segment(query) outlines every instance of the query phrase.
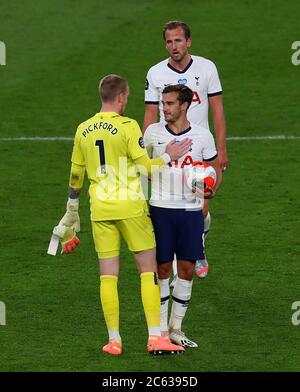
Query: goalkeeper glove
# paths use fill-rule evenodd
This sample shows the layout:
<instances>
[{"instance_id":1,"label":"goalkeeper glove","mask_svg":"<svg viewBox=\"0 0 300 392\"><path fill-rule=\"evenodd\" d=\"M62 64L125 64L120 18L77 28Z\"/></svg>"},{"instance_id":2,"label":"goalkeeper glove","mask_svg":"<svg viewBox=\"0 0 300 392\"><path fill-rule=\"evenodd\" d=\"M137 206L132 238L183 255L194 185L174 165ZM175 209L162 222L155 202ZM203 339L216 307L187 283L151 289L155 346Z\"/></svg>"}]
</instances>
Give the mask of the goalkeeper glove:
<instances>
[{"instance_id":1,"label":"goalkeeper glove","mask_svg":"<svg viewBox=\"0 0 300 392\"><path fill-rule=\"evenodd\" d=\"M70 227L60 226L56 226L53 230L53 234L57 236L59 238L62 248L61 254L62 253L72 253L74 249L80 245L80 241L76 235L76 233L74 229Z\"/></svg>"},{"instance_id":2,"label":"goalkeeper glove","mask_svg":"<svg viewBox=\"0 0 300 392\"><path fill-rule=\"evenodd\" d=\"M76 232L80 232L80 220L78 212L79 206L79 199L73 199L69 198L67 204L67 210L65 214L58 224L58 226L64 226L73 228Z\"/></svg>"}]
</instances>

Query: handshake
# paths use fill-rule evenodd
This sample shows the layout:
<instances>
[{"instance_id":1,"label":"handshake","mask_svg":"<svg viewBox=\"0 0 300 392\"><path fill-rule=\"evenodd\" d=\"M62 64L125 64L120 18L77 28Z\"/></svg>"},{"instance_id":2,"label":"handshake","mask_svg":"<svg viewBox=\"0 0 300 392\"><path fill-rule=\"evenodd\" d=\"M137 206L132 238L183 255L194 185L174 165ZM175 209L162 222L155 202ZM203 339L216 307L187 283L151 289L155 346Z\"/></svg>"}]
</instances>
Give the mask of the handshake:
<instances>
[{"instance_id":1,"label":"handshake","mask_svg":"<svg viewBox=\"0 0 300 392\"><path fill-rule=\"evenodd\" d=\"M56 254L59 243L60 241L62 249L60 253L72 253L74 249L80 245L80 241L76 235L76 233L80 231L80 220L78 212L79 204L79 199L69 199L67 205L67 210L65 214L57 226L54 227L52 236L49 245L47 253L55 256Z\"/></svg>"}]
</instances>

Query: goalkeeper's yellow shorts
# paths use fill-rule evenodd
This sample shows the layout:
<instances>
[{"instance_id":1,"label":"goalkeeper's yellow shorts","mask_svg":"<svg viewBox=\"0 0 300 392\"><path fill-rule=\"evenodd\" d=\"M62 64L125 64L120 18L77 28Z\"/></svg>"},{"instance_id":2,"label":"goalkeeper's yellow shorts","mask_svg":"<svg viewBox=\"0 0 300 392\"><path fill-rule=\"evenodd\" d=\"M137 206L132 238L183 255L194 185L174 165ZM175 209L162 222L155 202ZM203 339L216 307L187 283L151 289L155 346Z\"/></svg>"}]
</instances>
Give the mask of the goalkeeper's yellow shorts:
<instances>
[{"instance_id":1,"label":"goalkeeper's yellow shorts","mask_svg":"<svg viewBox=\"0 0 300 392\"><path fill-rule=\"evenodd\" d=\"M99 221L92 221L92 228L95 248L99 258L107 258L119 256L120 252L121 238L123 237L127 244L130 251L135 252L143 251L154 248L156 245L153 227L148 211L145 211L143 215L138 217L123 219L125 220Z\"/></svg>"}]
</instances>

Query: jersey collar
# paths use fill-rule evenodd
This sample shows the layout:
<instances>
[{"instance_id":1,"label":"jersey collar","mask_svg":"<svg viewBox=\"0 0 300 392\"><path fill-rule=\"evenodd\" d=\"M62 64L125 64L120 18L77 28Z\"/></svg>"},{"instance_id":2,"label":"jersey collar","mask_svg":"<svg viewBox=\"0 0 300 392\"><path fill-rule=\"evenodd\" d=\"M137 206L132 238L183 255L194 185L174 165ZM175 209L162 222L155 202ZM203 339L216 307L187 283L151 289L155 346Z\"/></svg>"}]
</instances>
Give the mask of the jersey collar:
<instances>
[{"instance_id":1,"label":"jersey collar","mask_svg":"<svg viewBox=\"0 0 300 392\"><path fill-rule=\"evenodd\" d=\"M189 132L191 130L191 126L190 126L185 130L179 133L176 133L171 130L166 123L165 127L168 132L175 136L180 136L184 134Z\"/></svg>"},{"instance_id":2,"label":"jersey collar","mask_svg":"<svg viewBox=\"0 0 300 392\"><path fill-rule=\"evenodd\" d=\"M190 60L190 61L187 66L186 66L184 70L179 70L175 68L168 62L167 65L171 70L177 73L182 74L186 72L191 66L193 62L192 56Z\"/></svg>"},{"instance_id":3,"label":"jersey collar","mask_svg":"<svg viewBox=\"0 0 300 392\"><path fill-rule=\"evenodd\" d=\"M102 111L98 112L98 114L102 117L106 118L110 117L108 118L113 118L120 117L120 115L118 113L114 112L100 112Z\"/></svg>"}]
</instances>

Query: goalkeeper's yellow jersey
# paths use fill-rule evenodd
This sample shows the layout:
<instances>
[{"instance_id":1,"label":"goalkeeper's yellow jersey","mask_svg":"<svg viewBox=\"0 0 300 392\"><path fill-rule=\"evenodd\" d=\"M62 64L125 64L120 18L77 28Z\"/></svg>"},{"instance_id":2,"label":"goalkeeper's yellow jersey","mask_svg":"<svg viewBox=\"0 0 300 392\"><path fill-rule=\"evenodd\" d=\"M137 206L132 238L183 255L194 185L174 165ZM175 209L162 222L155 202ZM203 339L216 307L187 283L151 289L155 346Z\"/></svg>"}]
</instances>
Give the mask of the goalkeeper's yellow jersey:
<instances>
[{"instance_id":1,"label":"goalkeeper's yellow jersey","mask_svg":"<svg viewBox=\"0 0 300 392\"><path fill-rule=\"evenodd\" d=\"M140 175L133 161L147 154L143 141L141 130L137 122L130 118L121 116L114 112L100 112L78 126L75 136L71 162L85 167L90 183L89 191L92 221L113 220L125 219L142 215L147 206L141 185Z\"/></svg>"}]
</instances>

